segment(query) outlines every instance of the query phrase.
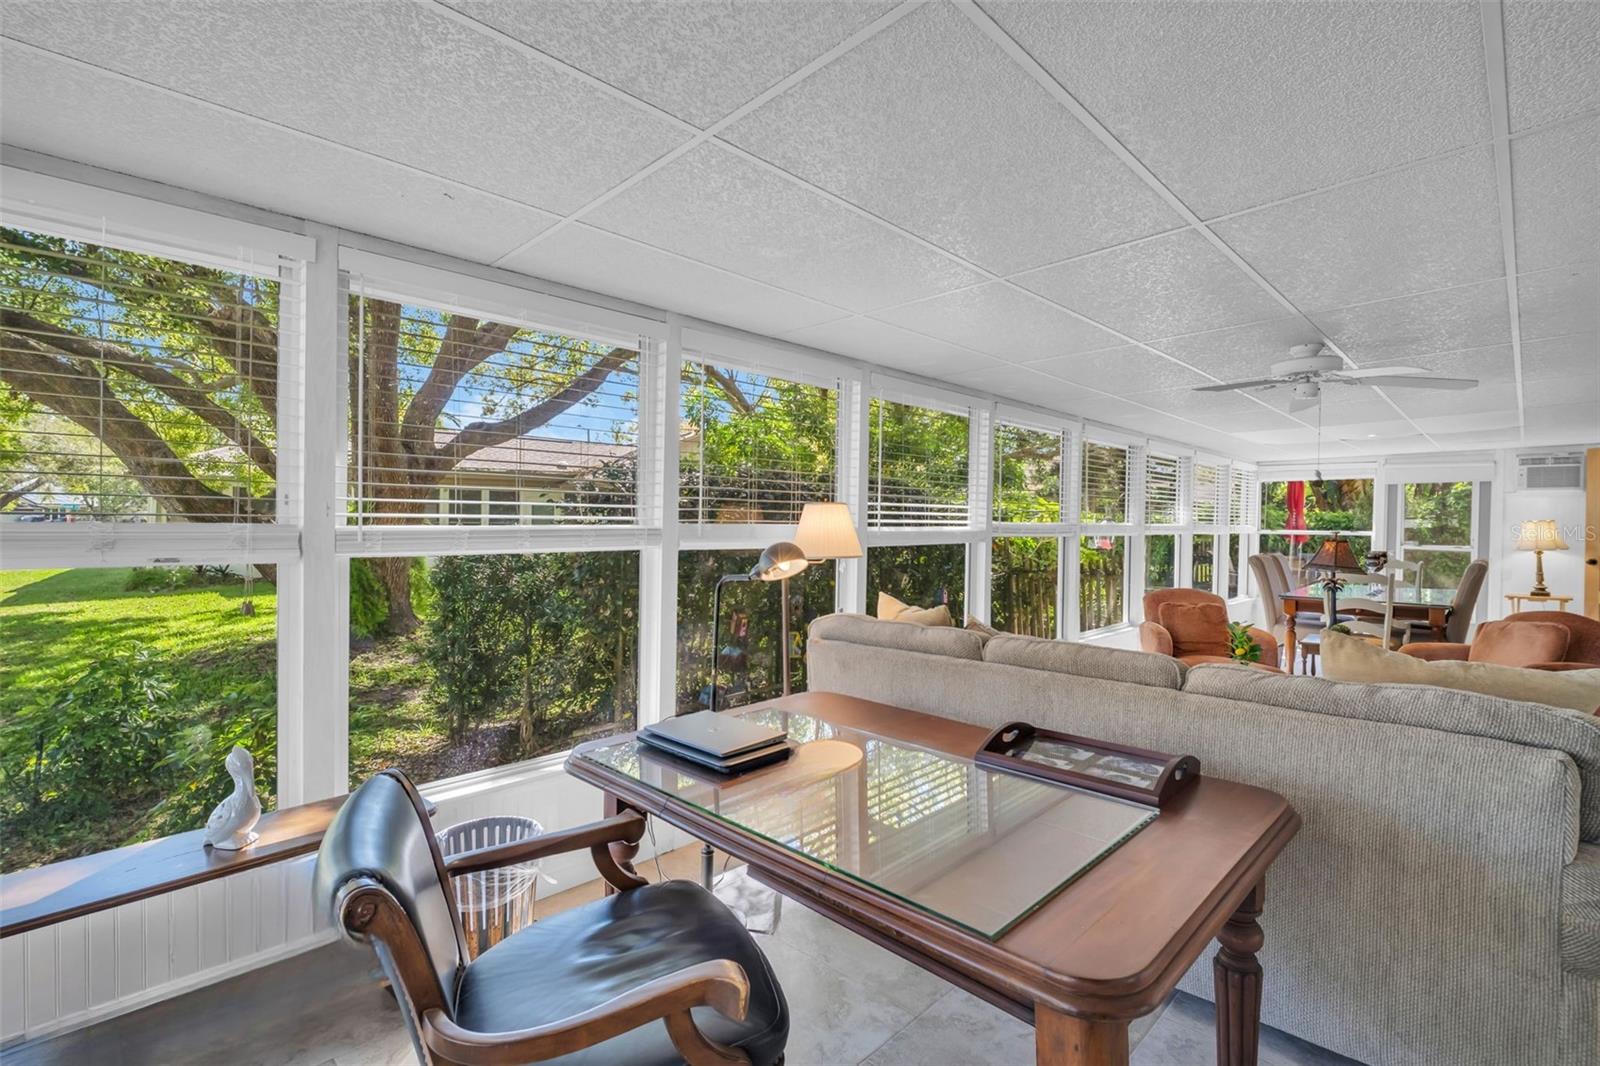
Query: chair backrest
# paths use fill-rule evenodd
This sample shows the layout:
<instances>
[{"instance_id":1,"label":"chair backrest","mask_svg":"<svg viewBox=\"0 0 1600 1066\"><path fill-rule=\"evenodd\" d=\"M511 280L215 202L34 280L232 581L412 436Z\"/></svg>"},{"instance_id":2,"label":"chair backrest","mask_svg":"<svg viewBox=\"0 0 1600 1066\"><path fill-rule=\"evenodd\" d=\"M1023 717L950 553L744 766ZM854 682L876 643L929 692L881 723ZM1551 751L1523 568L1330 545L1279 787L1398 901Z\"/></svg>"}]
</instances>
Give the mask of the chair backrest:
<instances>
[{"instance_id":1,"label":"chair backrest","mask_svg":"<svg viewBox=\"0 0 1600 1066\"><path fill-rule=\"evenodd\" d=\"M1283 582L1280 569L1271 556L1266 554L1257 554L1249 557L1248 561L1265 614L1265 623L1268 628L1274 627L1285 618L1282 595L1287 589Z\"/></svg>"},{"instance_id":2,"label":"chair backrest","mask_svg":"<svg viewBox=\"0 0 1600 1066\"><path fill-rule=\"evenodd\" d=\"M460 919L424 802L404 772L388 769L367 780L346 801L325 834L318 855L314 879L315 899L329 910L333 924L354 939L372 942L416 1038L416 1015L437 1006L453 1016L458 977L468 958Z\"/></svg>"},{"instance_id":3,"label":"chair backrest","mask_svg":"<svg viewBox=\"0 0 1600 1066\"><path fill-rule=\"evenodd\" d=\"M1299 560L1283 553L1267 553L1266 557L1275 570L1279 579L1281 591L1288 592L1302 584L1302 576Z\"/></svg>"},{"instance_id":4,"label":"chair backrest","mask_svg":"<svg viewBox=\"0 0 1600 1066\"><path fill-rule=\"evenodd\" d=\"M1144 620L1159 623L1159 613L1161 605L1168 602L1183 603L1212 603L1225 608L1226 604L1222 596L1203 590L1178 588L1152 590L1144 594L1142 603Z\"/></svg>"},{"instance_id":5,"label":"chair backrest","mask_svg":"<svg viewBox=\"0 0 1600 1066\"><path fill-rule=\"evenodd\" d=\"M1452 643L1461 643L1465 641L1486 574L1488 565L1486 560L1478 559L1472 561L1465 570L1452 600L1452 611L1446 623L1445 640Z\"/></svg>"},{"instance_id":6,"label":"chair backrest","mask_svg":"<svg viewBox=\"0 0 1600 1066\"><path fill-rule=\"evenodd\" d=\"M1572 612L1535 609L1512 613L1506 616L1505 621L1545 622L1563 626L1569 632L1569 641L1564 661L1571 663L1581 663L1600 666L1600 621Z\"/></svg>"}]
</instances>

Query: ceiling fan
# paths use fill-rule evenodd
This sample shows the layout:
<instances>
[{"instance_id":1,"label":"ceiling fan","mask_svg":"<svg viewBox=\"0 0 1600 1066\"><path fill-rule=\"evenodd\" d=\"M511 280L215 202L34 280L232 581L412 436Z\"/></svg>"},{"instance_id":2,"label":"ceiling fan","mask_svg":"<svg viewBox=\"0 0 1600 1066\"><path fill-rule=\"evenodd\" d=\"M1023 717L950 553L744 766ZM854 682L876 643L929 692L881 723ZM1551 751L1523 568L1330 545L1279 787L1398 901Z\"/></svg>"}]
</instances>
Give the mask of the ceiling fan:
<instances>
[{"instance_id":1,"label":"ceiling fan","mask_svg":"<svg viewBox=\"0 0 1600 1066\"><path fill-rule=\"evenodd\" d=\"M1321 343L1312 343L1291 347L1289 359L1272 365L1270 377L1198 387L1193 391L1216 392L1236 390L1268 390L1288 386L1294 390L1288 410L1292 413L1308 409L1319 404L1323 385L1369 385L1373 386L1459 390L1474 388L1479 382L1474 379L1438 377L1427 369L1412 367L1379 367L1359 369L1346 369L1342 358L1327 352Z\"/></svg>"}]
</instances>

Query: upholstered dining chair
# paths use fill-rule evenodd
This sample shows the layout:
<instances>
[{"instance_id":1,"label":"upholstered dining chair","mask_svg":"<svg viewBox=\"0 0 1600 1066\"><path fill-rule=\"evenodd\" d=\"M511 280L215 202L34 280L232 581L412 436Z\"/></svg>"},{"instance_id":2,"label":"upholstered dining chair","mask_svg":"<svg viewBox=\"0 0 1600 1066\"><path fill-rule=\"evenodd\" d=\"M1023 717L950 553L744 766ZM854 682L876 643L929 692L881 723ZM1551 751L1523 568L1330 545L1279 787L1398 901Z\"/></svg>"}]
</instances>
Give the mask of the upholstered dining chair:
<instances>
[{"instance_id":1,"label":"upholstered dining chair","mask_svg":"<svg viewBox=\"0 0 1600 1066\"><path fill-rule=\"evenodd\" d=\"M1288 560L1284 557L1263 553L1250 556L1248 562L1268 627L1280 647L1286 641L1287 615L1282 596L1292 590L1289 575ZM1301 611L1296 614L1295 622L1297 633L1319 632L1325 626L1322 612ZM1340 621L1348 621L1348 616L1340 615Z\"/></svg>"},{"instance_id":2,"label":"upholstered dining chair","mask_svg":"<svg viewBox=\"0 0 1600 1066\"><path fill-rule=\"evenodd\" d=\"M1488 563L1483 559L1475 559L1466 567L1456 589L1451 605L1452 609L1447 619L1443 638L1445 642L1458 644L1464 642L1472 623L1472 617L1487 573ZM1439 639L1426 621L1411 621L1406 634L1406 643L1435 642Z\"/></svg>"},{"instance_id":3,"label":"upholstered dining chair","mask_svg":"<svg viewBox=\"0 0 1600 1066\"><path fill-rule=\"evenodd\" d=\"M781 1063L789 1029L788 1007L767 961L737 917L701 886L678 880L651 885L612 855L610 845L636 845L645 830L644 817L631 812L591 824L443 858L419 793L402 771L386 770L369 779L346 800L324 837L315 870L315 896L349 940L371 945L393 989L419 1062L427 1066L552 1062L572 1066L616 1063L774 1066ZM538 920L468 961L461 920L448 885L450 877L586 848L615 895Z\"/></svg>"}]
</instances>

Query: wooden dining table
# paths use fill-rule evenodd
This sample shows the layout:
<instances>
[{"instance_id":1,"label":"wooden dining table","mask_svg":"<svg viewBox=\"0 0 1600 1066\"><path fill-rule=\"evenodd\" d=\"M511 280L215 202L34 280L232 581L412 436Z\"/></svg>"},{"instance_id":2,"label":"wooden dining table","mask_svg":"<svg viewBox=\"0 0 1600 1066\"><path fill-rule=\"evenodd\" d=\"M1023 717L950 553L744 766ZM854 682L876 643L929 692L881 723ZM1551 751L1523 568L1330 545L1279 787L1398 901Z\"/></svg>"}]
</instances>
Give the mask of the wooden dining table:
<instances>
[{"instance_id":1,"label":"wooden dining table","mask_svg":"<svg viewBox=\"0 0 1600 1066\"><path fill-rule=\"evenodd\" d=\"M1421 621L1428 623L1436 640L1445 640L1445 628L1453 609L1454 589L1438 588L1396 587L1394 593L1393 618L1398 622ZM1387 584L1380 582L1368 583L1346 583L1337 594L1338 614L1382 619L1386 612ZM1285 638L1285 660L1288 670L1292 673L1296 646L1296 614L1302 611L1321 613L1324 609L1324 595L1320 584L1298 587L1281 596L1286 617Z\"/></svg>"}]
</instances>

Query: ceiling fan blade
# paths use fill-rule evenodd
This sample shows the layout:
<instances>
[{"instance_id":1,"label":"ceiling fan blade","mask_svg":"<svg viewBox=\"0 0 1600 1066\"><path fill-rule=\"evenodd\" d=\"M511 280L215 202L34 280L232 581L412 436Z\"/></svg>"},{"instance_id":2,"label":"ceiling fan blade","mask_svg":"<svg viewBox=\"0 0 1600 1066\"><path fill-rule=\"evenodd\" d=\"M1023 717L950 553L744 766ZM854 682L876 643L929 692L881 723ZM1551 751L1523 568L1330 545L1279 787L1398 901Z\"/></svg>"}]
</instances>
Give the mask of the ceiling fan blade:
<instances>
[{"instance_id":1,"label":"ceiling fan blade","mask_svg":"<svg viewBox=\"0 0 1600 1066\"><path fill-rule=\"evenodd\" d=\"M1259 379L1196 387L1192 391L1205 392L1218 392L1243 389L1269 387L1284 383L1274 378Z\"/></svg>"},{"instance_id":2,"label":"ceiling fan blade","mask_svg":"<svg viewBox=\"0 0 1600 1066\"><path fill-rule=\"evenodd\" d=\"M1295 395L1290 400L1288 412L1292 414L1313 408L1320 404L1320 396L1305 396Z\"/></svg>"},{"instance_id":3,"label":"ceiling fan blade","mask_svg":"<svg viewBox=\"0 0 1600 1066\"><path fill-rule=\"evenodd\" d=\"M1448 378L1429 376L1397 376L1383 378L1379 380L1361 383L1382 387L1422 388L1429 389L1458 390L1472 389L1480 383L1475 379Z\"/></svg>"},{"instance_id":4,"label":"ceiling fan blade","mask_svg":"<svg viewBox=\"0 0 1600 1066\"><path fill-rule=\"evenodd\" d=\"M1424 368L1401 366L1385 366L1350 370L1339 370L1336 375L1343 378L1368 378L1430 374L1431 372Z\"/></svg>"}]
</instances>

